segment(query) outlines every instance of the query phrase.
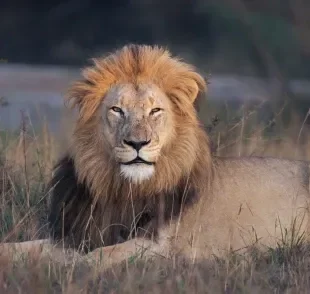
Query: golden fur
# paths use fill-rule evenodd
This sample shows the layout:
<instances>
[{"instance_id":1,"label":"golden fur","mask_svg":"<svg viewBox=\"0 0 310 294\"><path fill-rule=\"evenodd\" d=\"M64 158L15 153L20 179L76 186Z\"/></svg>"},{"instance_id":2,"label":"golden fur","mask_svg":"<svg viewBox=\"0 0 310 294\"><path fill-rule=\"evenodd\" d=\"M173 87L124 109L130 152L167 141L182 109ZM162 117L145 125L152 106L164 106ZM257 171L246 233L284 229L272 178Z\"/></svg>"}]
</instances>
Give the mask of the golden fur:
<instances>
[{"instance_id":1,"label":"golden fur","mask_svg":"<svg viewBox=\"0 0 310 294\"><path fill-rule=\"evenodd\" d=\"M177 139L184 143L172 147L161 160L158 176L154 178L152 185L157 192L165 188L174 187L184 170L191 170L193 160L196 156L198 136L209 144L208 139L204 134L199 134L198 122L194 108L193 103L199 91L204 91L206 87L204 79L189 65L171 57L168 51L158 47L144 46L126 46L120 50L102 59L94 59L95 66L83 70L84 79L73 84L68 93L67 98L72 106L78 106L80 113L74 136L75 152L75 163L79 172L80 181L87 180L94 194L101 194L103 190L111 187L104 187L113 180L114 173L111 169L111 163L102 159L100 142L93 137L98 135L92 131L97 127L99 118L96 112L110 88L118 84L130 84L137 85L145 83L154 84L161 88L175 105L174 111L177 131ZM205 151L205 161L209 161L210 155L208 145ZM102 175L107 172L106 164L111 173ZM149 182L146 189L150 189ZM116 180L114 185L119 185Z\"/></svg>"},{"instance_id":2,"label":"golden fur","mask_svg":"<svg viewBox=\"0 0 310 294\"><path fill-rule=\"evenodd\" d=\"M204 91L206 87L204 79L195 71L194 67L175 58L171 58L170 52L160 47L142 46L127 46L106 57L93 59L95 67L85 68L82 74L84 79L73 84L68 93L67 98L72 107L78 105L81 113L81 120L84 122L91 118L98 108L104 97L112 85L129 83L134 85L138 85L142 83L153 83L160 87L177 105L180 111L189 115L194 115L192 108L192 103L195 99L199 91Z\"/></svg>"},{"instance_id":3,"label":"golden fur","mask_svg":"<svg viewBox=\"0 0 310 294\"><path fill-rule=\"evenodd\" d=\"M94 65L83 71L83 79L73 84L67 97L72 106L78 107L79 114L69 155L60 165L52 183L61 182L52 196L51 219L55 240L61 239L61 231L70 239L66 243L79 248L85 238L88 242L89 250L97 249L89 254L96 254L102 251L108 255L111 262L119 262L141 246L147 246L150 254L157 253L165 255L181 252L190 257L209 257L213 254L221 256L230 250L239 251L250 245L273 246L283 237L283 231L292 229L293 224L299 229L294 234L308 236L309 164L305 162L262 158L219 158L211 156L209 138L200 125L194 105L197 95L206 90L206 83L193 67L171 56L168 51L158 47L129 45L104 58L94 59ZM148 132L153 140L158 137L155 171L150 177L136 184L120 175L120 164L112 151L128 135L140 139ZM155 102L164 101L165 105L161 123L169 121L166 125L168 134L156 125L156 120L142 115L148 109L141 101L143 87L156 94ZM126 121L110 113L108 101L116 103L121 107L130 107L130 120ZM129 88L134 94L126 98L120 90ZM125 233L119 228L115 228L118 224L128 228L129 232ZM120 236L125 242L116 245ZM60 220L65 218L64 225Z\"/></svg>"}]
</instances>

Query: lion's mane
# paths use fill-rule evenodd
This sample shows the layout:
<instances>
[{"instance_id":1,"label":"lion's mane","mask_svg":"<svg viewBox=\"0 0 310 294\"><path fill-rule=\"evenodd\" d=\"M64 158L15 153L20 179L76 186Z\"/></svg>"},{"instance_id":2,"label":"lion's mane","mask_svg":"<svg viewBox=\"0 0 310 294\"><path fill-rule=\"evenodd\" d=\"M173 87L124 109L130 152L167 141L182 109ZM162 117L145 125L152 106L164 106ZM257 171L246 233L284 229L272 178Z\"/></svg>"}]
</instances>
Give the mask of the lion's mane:
<instances>
[{"instance_id":1,"label":"lion's mane","mask_svg":"<svg viewBox=\"0 0 310 294\"><path fill-rule=\"evenodd\" d=\"M86 251L105 245L111 245L141 234L156 238L158 227L172 218L178 217L181 211L195 202L206 182L212 180L212 163L208 138L200 125L193 102L191 98L198 87L199 93L205 92L206 83L193 67L170 55L168 51L159 47L129 45L114 53L102 58L94 59L94 64L83 71L83 79L74 83L69 90L67 100L71 105L78 108L79 113L72 139L72 146L66 156L60 160L56 167L51 184L51 203L49 219L51 234L55 241L64 239L67 245ZM120 176L115 163L110 160L100 142L97 131L100 121L98 110L105 95L113 85L123 83L154 83L162 89L174 105L173 110L176 128L175 141L158 161L154 177L144 184L132 185Z\"/></svg>"}]
</instances>

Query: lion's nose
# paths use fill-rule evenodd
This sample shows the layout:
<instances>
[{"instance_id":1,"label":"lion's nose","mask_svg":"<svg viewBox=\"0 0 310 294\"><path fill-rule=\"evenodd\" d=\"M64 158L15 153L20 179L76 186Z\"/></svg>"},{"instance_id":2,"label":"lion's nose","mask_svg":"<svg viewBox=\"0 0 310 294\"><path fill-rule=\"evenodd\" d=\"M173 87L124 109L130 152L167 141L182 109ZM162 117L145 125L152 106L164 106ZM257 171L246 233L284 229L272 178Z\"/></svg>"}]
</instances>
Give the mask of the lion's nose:
<instances>
[{"instance_id":1,"label":"lion's nose","mask_svg":"<svg viewBox=\"0 0 310 294\"><path fill-rule=\"evenodd\" d=\"M130 141L124 140L124 143L132 147L137 151L138 151L143 147L149 144L151 140L147 141Z\"/></svg>"}]
</instances>

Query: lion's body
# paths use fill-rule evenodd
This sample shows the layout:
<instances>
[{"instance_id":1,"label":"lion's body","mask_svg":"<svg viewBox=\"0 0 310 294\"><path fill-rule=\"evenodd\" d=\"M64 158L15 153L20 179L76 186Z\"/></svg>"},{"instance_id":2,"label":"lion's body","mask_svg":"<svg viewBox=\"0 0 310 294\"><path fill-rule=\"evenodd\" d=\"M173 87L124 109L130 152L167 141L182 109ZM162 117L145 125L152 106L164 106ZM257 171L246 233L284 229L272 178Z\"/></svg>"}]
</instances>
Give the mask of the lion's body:
<instances>
[{"instance_id":1,"label":"lion's body","mask_svg":"<svg viewBox=\"0 0 310 294\"><path fill-rule=\"evenodd\" d=\"M262 250L264 246L274 247L279 243L290 243L292 230L295 230L293 243L308 230L308 219L309 185L309 164L301 162L268 158L254 158L219 158L215 159L214 175L211 188L209 193L201 195L200 200L183 215L179 227L180 236L176 245L181 250L185 250L186 255L194 253L198 256L210 257L211 253L221 257L227 253L230 249L239 252L244 252L244 248L253 245L258 245ZM190 247L188 241L193 233L193 241Z\"/></svg>"},{"instance_id":2,"label":"lion's body","mask_svg":"<svg viewBox=\"0 0 310 294\"><path fill-rule=\"evenodd\" d=\"M195 108L196 97L206 88L204 80L191 66L170 57L169 53L156 47L140 46L128 46L107 57L95 61L95 66L85 70L83 80L73 85L68 98L79 106L80 114L73 137L73 145L68 156L60 163L52 182L55 186L53 192L50 219L53 240L65 239L67 245L89 252L104 245L108 252L111 245L118 244L119 252L133 251L133 239L139 244L148 244L157 252L164 254L182 251L186 255L205 256L225 254L229 250L239 250L252 244L273 246L290 235L283 236L293 228L296 239L308 230L309 172L308 163L266 158L218 158L211 155L209 139L199 122ZM138 155L145 161L135 164L130 164ZM139 149L135 149L135 142L141 142Z\"/></svg>"},{"instance_id":3,"label":"lion's body","mask_svg":"<svg viewBox=\"0 0 310 294\"><path fill-rule=\"evenodd\" d=\"M63 170L71 180L62 182L64 186L55 189L59 198L67 195L72 198L74 208L65 216L66 224L64 232L61 225L56 226L59 230L54 237L61 239L63 231L67 237L74 222L78 223L66 245L81 249L82 240L91 250L124 241L130 236L126 228L133 226L132 210L137 215L142 215L137 220L138 234L131 237L136 236L150 238L153 232L154 241L161 245L156 249L162 254L180 252L190 257L196 256L209 257L213 254L223 256L230 250L241 252L246 247L254 244L273 247L279 242L289 242L290 230L295 220L296 240L308 229L308 215L306 211L309 199L309 164L305 162L268 158L252 158L214 158L212 185L208 183L207 178L200 178L200 190L192 189L190 181L182 187L178 187L173 192L155 196L147 200L135 199L122 200L122 209L117 202L92 212L95 220L99 218L95 213L105 213L114 212L113 217L109 221L115 225L109 228L109 223L100 225L106 228L107 235L101 231L101 235L94 232L94 223L90 220L89 230L85 229L85 223L79 220L78 215L82 207L90 206L92 199L85 186L78 187L72 160L63 162ZM160 196L174 198L174 203L164 198L166 207L164 219L160 225L158 218L160 216L159 211ZM52 221L60 212L54 205L51 210ZM89 208L82 212L82 220L86 219L91 214ZM55 199L55 203L61 203L60 199ZM145 228L149 230L150 234L146 234ZM184 207L180 215L182 202ZM288 228L288 236L284 236ZM151 226L149 221L154 222Z\"/></svg>"},{"instance_id":4,"label":"lion's body","mask_svg":"<svg viewBox=\"0 0 310 294\"><path fill-rule=\"evenodd\" d=\"M211 155L209 140L198 119L195 107L196 98L206 89L206 82L191 66L171 57L167 51L156 47L142 46L127 46L105 58L95 60L95 65L83 71L83 80L74 83L69 92L69 100L80 109L68 155L59 162L52 180L51 208L49 218L53 241L64 239L67 245L87 252L103 246L104 252L109 253L113 262L119 262L129 253L141 245L150 246L150 250L162 254L183 252L188 257L200 256L223 255L229 250L239 250L256 242L260 245L275 246L276 242L287 237L285 232L293 227L295 239L308 231L309 163L265 158L218 158Z\"/></svg>"}]
</instances>

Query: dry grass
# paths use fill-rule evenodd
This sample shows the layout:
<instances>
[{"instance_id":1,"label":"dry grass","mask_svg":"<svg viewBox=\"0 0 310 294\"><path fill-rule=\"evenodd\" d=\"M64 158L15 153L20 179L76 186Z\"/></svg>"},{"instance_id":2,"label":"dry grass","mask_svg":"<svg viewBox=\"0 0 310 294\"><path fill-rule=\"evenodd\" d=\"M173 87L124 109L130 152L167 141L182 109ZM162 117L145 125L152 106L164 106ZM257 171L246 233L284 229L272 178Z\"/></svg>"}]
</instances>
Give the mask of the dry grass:
<instances>
[{"instance_id":1,"label":"dry grass","mask_svg":"<svg viewBox=\"0 0 310 294\"><path fill-rule=\"evenodd\" d=\"M78 264L65 266L46 260L39 260L36 253L14 260L1 257L0 262L0 293L136 293L303 293L307 293L310 286L310 251L308 245L299 240L292 244L283 239L276 249L271 249L266 253L255 251L248 257L233 254L224 260L216 259L193 264L179 256L169 260L158 258L151 260L133 257L124 264L104 272L99 272L95 266L90 267L86 264ZM52 167L62 149L48 130L48 126L44 123L41 130L35 132L30 122L23 116L20 130L16 132L2 131L0 135L0 240L7 242L43 238L47 235L46 224L48 199L45 189L52 172ZM218 155L261 155L310 160L310 138L307 124L308 116L304 117L293 116L286 128L280 119L283 109L279 110L271 119L258 123L258 109L243 109L229 116L229 122L223 114L210 120L207 129L213 140L214 153Z\"/></svg>"}]
</instances>

